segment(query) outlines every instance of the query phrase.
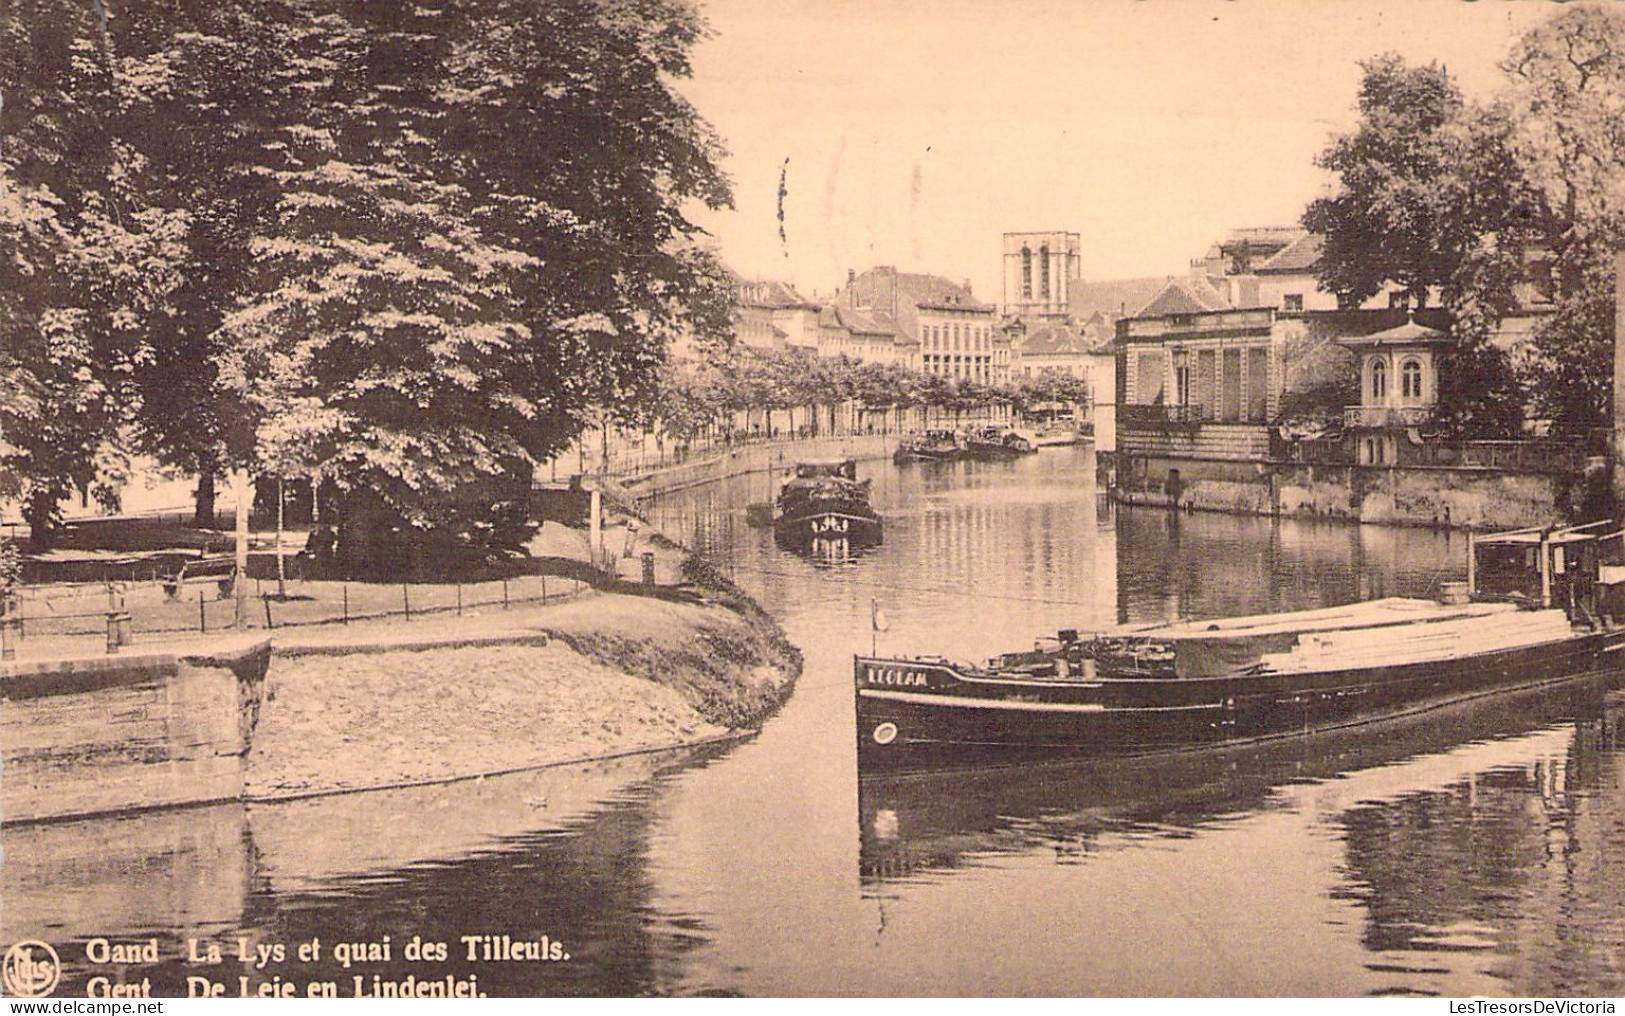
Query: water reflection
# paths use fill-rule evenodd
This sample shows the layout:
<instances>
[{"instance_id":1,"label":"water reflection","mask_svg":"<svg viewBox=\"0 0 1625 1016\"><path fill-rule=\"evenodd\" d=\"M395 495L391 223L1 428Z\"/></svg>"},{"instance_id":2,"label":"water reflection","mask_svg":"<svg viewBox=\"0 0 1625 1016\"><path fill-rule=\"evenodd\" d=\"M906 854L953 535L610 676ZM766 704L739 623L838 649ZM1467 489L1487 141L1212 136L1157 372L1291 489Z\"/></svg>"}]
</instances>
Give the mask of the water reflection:
<instances>
[{"instance_id":1,"label":"water reflection","mask_svg":"<svg viewBox=\"0 0 1625 1016\"><path fill-rule=\"evenodd\" d=\"M1119 507L1116 511L1118 566L1118 621L1135 622L1307 609L1392 596L1432 596L1443 582L1464 578L1466 542L1462 535L1428 530L1334 524L1210 514L1192 515L1154 509Z\"/></svg>"},{"instance_id":2,"label":"water reflection","mask_svg":"<svg viewBox=\"0 0 1625 1016\"><path fill-rule=\"evenodd\" d=\"M1171 757L860 783L852 738L851 654L870 649L983 658L1059 628L1327 605L1382 595L1420 594L1461 572L1464 540L1429 531L1101 509L1089 454L1056 448L1009 464L863 465L888 530L884 545L834 567L777 549L770 529L749 526L744 506L771 498L772 475L759 474L667 496L653 511L666 531L704 550L778 616L807 661L791 702L754 740L696 758L669 756L416 791L4 831L0 939L39 937L63 947L70 992L85 988L84 938L159 935L168 959L154 970L117 970L171 995L184 990L183 940L190 936L280 941L550 934L570 946L568 963L446 966L497 994L1591 994L1625 989L1625 755L1618 702L1534 696L1458 706L1341 737ZM884 605L892 630L870 631L872 602Z\"/></svg>"},{"instance_id":3,"label":"water reflection","mask_svg":"<svg viewBox=\"0 0 1625 1016\"><path fill-rule=\"evenodd\" d=\"M62 994L82 994L94 974L133 984L150 976L156 995L185 995L188 975L208 975L237 993L241 976L250 994L271 980L333 979L347 996L354 976L476 976L489 994L608 994L658 990L654 948L643 924L649 885L638 877L660 775L675 765L703 763L725 749L713 747L696 752L662 753L460 783L242 808L231 806L6 829L0 932L6 942L31 937L53 943L65 964ZM473 964L453 958L433 970L405 961L400 951L412 934L455 944L467 933L567 938L574 959L540 969L527 964ZM330 944L323 961L258 969L234 961L240 936L250 943L297 943L318 937ZM85 942L90 938L143 939L160 938L160 964L92 966L85 962ZM391 962L345 966L333 961L331 946L339 942L380 942L387 934L397 945ZM217 943L227 961L218 968L187 963L188 939Z\"/></svg>"},{"instance_id":4,"label":"water reflection","mask_svg":"<svg viewBox=\"0 0 1625 1016\"><path fill-rule=\"evenodd\" d=\"M1443 971L1467 962L1511 983L1520 994L1616 994L1625 983L1625 958L1619 950L1625 921L1625 831L1617 805L1625 785L1625 757L1620 754L1623 712L1616 707L1579 725L1566 750L1472 773L1443 787L1404 792L1388 800L1365 802L1339 817L1346 841L1346 883L1338 890L1367 911L1363 941L1378 969Z\"/></svg>"},{"instance_id":5,"label":"water reflection","mask_svg":"<svg viewBox=\"0 0 1625 1016\"><path fill-rule=\"evenodd\" d=\"M1074 861L1090 853L1101 831L1138 829L1178 836L1231 816L1282 805L1276 790L1283 785L1316 781L1448 750L1464 742L1522 734L1577 717L1590 719L1602 716L1603 688L1592 682L1555 690L1542 690L1453 705L1360 728L1249 745L1166 753L1127 759L1103 759L947 773L859 776L860 870L868 885L955 869L966 859L1046 847ZM1403 854L1403 845L1392 838L1383 842Z\"/></svg>"}]
</instances>

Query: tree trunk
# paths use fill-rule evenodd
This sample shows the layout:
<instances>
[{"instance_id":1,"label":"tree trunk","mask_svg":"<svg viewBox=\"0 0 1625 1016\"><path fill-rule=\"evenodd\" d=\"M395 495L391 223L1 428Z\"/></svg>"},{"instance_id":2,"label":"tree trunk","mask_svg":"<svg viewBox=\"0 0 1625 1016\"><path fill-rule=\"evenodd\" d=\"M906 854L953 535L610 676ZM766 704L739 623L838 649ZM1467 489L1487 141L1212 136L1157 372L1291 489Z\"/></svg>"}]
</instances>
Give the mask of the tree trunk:
<instances>
[{"instance_id":1,"label":"tree trunk","mask_svg":"<svg viewBox=\"0 0 1625 1016\"><path fill-rule=\"evenodd\" d=\"M285 491L283 476L277 475L277 498L275 552L277 561L278 595L279 599L286 600L286 570L283 556Z\"/></svg>"},{"instance_id":2,"label":"tree trunk","mask_svg":"<svg viewBox=\"0 0 1625 1016\"><path fill-rule=\"evenodd\" d=\"M239 469L233 471L232 480L236 498L235 521L235 579L234 583L235 625L239 630L247 626L247 574L249 542L249 513L253 498L252 488L247 470Z\"/></svg>"},{"instance_id":3,"label":"tree trunk","mask_svg":"<svg viewBox=\"0 0 1625 1016\"><path fill-rule=\"evenodd\" d=\"M28 498L22 507L21 514L30 527L30 548L36 552L46 552L54 546L60 523L58 507L61 498L60 491L53 489L36 489Z\"/></svg>"},{"instance_id":4,"label":"tree trunk","mask_svg":"<svg viewBox=\"0 0 1625 1016\"><path fill-rule=\"evenodd\" d=\"M195 499L193 525L197 528L213 529L215 524L216 490L216 480L213 462L200 464Z\"/></svg>"}]
</instances>

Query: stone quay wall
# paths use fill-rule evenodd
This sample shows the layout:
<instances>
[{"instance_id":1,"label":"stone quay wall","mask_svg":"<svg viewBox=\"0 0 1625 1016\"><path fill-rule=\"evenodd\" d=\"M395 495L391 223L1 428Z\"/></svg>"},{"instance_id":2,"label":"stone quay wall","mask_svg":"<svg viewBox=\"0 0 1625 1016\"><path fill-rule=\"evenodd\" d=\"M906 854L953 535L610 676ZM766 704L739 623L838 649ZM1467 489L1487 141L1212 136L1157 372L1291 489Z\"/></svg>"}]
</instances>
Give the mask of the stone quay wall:
<instances>
[{"instance_id":1,"label":"stone quay wall","mask_svg":"<svg viewBox=\"0 0 1625 1016\"><path fill-rule=\"evenodd\" d=\"M1284 517L1334 519L1363 523L1495 530L1547 525L1561 518L1574 477L1483 468L1337 465L1201 459L1150 454L1121 463L1115 497L1126 503Z\"/></svg>"},{"instance_id":2,"label":"stone quay wall","mask_svg":"<svg viewBox=\"0 0 1625 1016\"><path fill-rule=\"evenodd\" d=\"M0 821L6 825L242 799L245 756L258 718L271 650L269 640L237 638L202 651L0 663Z\"/></svg>"},{"instance_id":3,"label":"stone quay wall","mask_svg":"<svg viewBox=\"0 0 1625 1016\"><path fill-rule=\"evenodd\" d=\"M856 435L743 445L680 464L644 471L621 474L615 479L627 493L636 498L667 493L748 473L770 471L788 467L799 461L842 458L865 460L889 458L897 448L897 435Z\"/></svg>"}]
</instances>

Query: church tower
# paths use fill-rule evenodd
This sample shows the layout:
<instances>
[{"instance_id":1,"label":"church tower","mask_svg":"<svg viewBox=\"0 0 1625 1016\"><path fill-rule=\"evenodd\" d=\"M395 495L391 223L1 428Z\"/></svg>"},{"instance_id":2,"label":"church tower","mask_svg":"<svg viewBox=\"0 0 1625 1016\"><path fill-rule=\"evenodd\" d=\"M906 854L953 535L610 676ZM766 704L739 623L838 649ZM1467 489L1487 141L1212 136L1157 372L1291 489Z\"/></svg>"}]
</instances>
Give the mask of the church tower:
<instances>
[{"instance_id":1,"label":"church tower","mask_svg":"<svg viewBox=\"0 0 1625 1016\"><path fill-rule=\"evenodd\" d=\"M1061 318L1067 314L1070 289L1081 277L1080 234L1065 232L1008 232L1003 235L1003 297L1005 315L1026 318Z\"/></svg>"}]
</instances>

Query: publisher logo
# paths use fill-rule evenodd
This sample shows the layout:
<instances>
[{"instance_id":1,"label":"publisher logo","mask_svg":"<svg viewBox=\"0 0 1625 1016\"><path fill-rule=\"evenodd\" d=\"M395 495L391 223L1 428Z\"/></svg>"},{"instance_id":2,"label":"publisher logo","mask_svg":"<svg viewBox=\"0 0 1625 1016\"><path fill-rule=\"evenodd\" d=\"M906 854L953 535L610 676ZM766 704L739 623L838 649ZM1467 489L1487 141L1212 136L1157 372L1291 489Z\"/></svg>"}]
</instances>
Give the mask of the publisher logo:
<instances>
[{"instance_id":1,"label":"publisher logo","mask_svg":"<svg viewBox=\"0 0 1625 1016\"><path fill-rule=\"evenodd\" d=\"M0 979L6 994L13 997L32 998L47 996L56 988L61 974L61 967L58 955L48 943L26 939L11 946L0 965Z\"/></svg>"}]
</instances>

